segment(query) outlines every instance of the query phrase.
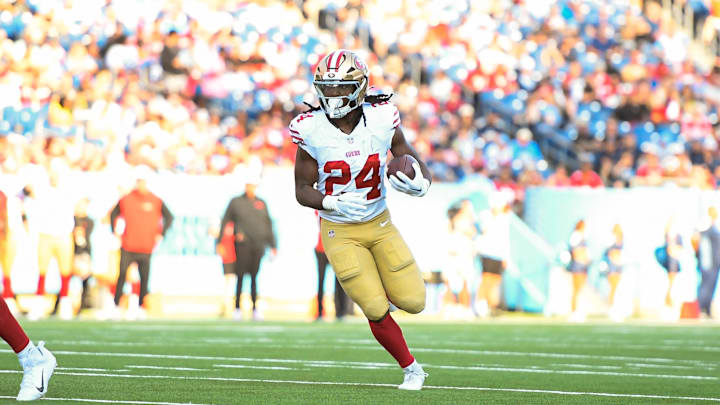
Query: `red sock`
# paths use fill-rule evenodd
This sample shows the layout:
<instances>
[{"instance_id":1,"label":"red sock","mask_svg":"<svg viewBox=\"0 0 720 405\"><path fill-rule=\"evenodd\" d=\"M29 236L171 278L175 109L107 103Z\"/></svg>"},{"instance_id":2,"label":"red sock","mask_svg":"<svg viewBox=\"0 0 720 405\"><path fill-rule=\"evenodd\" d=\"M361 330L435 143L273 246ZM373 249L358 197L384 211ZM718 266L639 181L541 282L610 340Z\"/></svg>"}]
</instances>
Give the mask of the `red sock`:
<instances>
[{"instance_id":1,"label":"red sock","mask_svg":"<svg viewBox=\"0 0 720 405\"><path fill-rule=\"evenodd\" d=\"M37 288L36 295L44 295L45 293L45 275L40 274L38 280L38 284Z\"/></svg>"},{"instance_id":2,"label":"red sock","mask_svg":"<svg viewBox=\"0 0 720 405\"><path fill-rule=\"evenodd\" d=\"M70 275L66 276L61 276L61 284L60 291L59 293L60 297L66 297L68 294L69 284L71 277Z\"/></svg>"},{"instance_id":3,"label":"red sock","mask_svg":"<svg viewBox=\"0 0 720 405\"><path fill-rule=\"evenodd\" d=\"M389 313L382 321L378 322L369 321L370 328L375 338L397 361L402 368L406 367L413 363L414 358L410 353L400 328Z\"/></svg>"},{"instance_id":4,"label":"red sock","mask_svg":"<svg viewBox=\"0 0 720 405\"><path fill-rule=\"evenodd\" d=\"M137 282L133 282L131 286L131 293L135 295L140 295L140 283L139 281Z\"/></svg>"},{"instance_id":5,"label":"red sock","mask_svg":"<svg viewBox=\"0 0 720 405\"><path fill-rule=\"evenodd\" d=\"M4 340L11 346L15 353L21 352L29 343L29 339L14 317L10 312L8 307L4 299L0 299L0 337Z\"/></svg>"},{"instance_id":6,"label":"red sock","mask_svg":"<svg viewBox=\"0 0 720 405\"><path fill-rule=\"evenodd\" d=\"M14 298L14 293L12 289L10 276L3 278L3 292L2 297L5 298Z\"/></svg>"}]
</instances>

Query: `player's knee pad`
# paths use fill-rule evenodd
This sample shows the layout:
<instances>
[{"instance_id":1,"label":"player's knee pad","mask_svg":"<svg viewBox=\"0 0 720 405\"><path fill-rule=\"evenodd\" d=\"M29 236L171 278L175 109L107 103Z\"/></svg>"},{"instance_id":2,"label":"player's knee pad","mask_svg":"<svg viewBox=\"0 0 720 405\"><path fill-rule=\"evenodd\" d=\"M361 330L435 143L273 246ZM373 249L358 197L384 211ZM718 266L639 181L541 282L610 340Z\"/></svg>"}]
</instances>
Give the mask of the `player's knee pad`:
<instances>
[{"instance_id":1,"label":"player's knee pad","mask_svg":"<svg viewBox=\"0 0 720 405\"><path fill-rule=\"evenodd\" d=\"M367 301L362 303L361 308L366 317L370 320L374 321L379 320L388 312L389 308L387 297L383 296L379 296L371 298Z\"/></svg>"},{"instance_id":2,"label":"player's knee pad","mask_svg":"<svg viewBox=\"0 0 720 405\"><path fill-rule=\"evenodd\" d=\"M420 313L425 308L426 300L426 293L423 285L423 288L412 291L406 291L393 297L392 301L395 306L409 313L414 314Z\"/></svg>"}]
</instances>

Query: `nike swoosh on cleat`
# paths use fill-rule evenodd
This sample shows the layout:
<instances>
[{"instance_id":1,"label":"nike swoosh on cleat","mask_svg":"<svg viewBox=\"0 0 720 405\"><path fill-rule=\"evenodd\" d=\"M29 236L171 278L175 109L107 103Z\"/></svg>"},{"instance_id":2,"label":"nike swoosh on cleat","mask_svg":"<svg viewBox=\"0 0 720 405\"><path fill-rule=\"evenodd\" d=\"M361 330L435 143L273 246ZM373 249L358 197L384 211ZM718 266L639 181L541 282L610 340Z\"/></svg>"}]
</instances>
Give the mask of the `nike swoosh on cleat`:
<instances>
[{"instance_id":1,"label":"nike swoosh on cleat","mask_svg":"<svg viewBox=\"0 0 720 405\"><path fill-rule=\"evenodd\" d=\"M41 393L43 393L44 389L44 370L41 370L41 386L39 387L34 387Z\"/></svg>"}]
</instances>

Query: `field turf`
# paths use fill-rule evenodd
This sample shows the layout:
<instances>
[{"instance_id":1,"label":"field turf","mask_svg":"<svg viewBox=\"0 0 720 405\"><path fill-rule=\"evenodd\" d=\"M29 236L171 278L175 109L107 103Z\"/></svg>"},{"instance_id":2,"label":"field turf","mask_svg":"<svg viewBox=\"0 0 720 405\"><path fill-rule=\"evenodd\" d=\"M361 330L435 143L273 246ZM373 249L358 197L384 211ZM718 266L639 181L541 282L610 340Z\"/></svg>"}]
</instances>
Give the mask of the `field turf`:
<instances>
[{"instance_id":1,"label":"field turf","mask_svg":"<svg viewBox=\"0 0 720 405\"><path fill-rule=\"evenodd\" d=\"M395 387L402 381L402 373L392 358L375 342L365 322L358 319L343 323L236 322L226 321L65 322L57 321L22 322L34 342L45 340L60 364L51 382L47 403L194 404L621 404L679 404L720 402L720 327L707 325L658 326L635 324L591 324L575 325L514 320L484 323L414 323L402 317L399 322L413 352L429 374L425 389L419 392L402 392ZM11 403L22 377L16 358L5 345L0 354L0 403Z\"/></svg>"}]
</instances>

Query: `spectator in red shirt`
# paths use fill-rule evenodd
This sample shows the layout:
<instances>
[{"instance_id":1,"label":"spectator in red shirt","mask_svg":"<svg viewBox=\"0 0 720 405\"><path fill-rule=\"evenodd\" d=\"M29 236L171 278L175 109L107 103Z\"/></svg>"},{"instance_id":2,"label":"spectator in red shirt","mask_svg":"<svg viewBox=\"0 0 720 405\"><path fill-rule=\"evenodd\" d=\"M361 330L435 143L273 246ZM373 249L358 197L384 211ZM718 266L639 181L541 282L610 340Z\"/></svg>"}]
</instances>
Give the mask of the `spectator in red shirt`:
<instances>
[{"instance_id":1,"label":"spectator in red shirt","mask_svg":"<svg viewBox=\"0 0 720 405\"><path fill-rule=\"evenodd\" d=\"M573 173L570 178L570 185L574 187L583 187L583 186L595 188L604 186L603 182L601 178L593 169L591 160L587 156L582 158L581 168Z\"/></svg>"},{"instance_id":2,"label":"spectator in red shirt","mask_svg":"<svg viewBox=\"0 0 720 405\"><path fill-rule=\"evenodd\" d=\"M567 187L571 185L570 178L567 174L567 169L563 164L558 165L554 173L548 178L547 182L547 186L552 187Z\"/></svg>"},{"instance_id":3,"label":"spectator in red shirt","mask_svg":"<svg viewBox=\"0 0 720 405\"><path fill-rule=\"evenodd\" d=\"M151 169L145 166L138 166L136 170L137 180L136 187L128 194L122 197L111 213L111 227L114 233L118 217L123 217L125 225L121 240L121 254L119 274L115 294L115 306L119 304L122 293L128 267L133 263L137 263L140 276L139 306L142 307L148 290L151 254L172 224L173 217L168 208L161 199L148 190L147 181L151 173Z\"/></svg>"},{"instance_id":4,"label":"spectator in red shirt","mask_svg":"<svg viewBox=\"0 0 720 405\"><path fill-rule=\"evenodd\" d=\"M636 172L636 177L637 183L640 183L644 185L656 185L661 183L664 173L662 165L660 164L660 160L654 147L648 147L650 146L644 148L645 153Z\"/></svg>"}]
</instances>

